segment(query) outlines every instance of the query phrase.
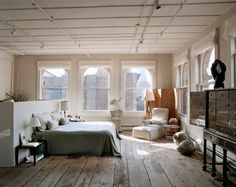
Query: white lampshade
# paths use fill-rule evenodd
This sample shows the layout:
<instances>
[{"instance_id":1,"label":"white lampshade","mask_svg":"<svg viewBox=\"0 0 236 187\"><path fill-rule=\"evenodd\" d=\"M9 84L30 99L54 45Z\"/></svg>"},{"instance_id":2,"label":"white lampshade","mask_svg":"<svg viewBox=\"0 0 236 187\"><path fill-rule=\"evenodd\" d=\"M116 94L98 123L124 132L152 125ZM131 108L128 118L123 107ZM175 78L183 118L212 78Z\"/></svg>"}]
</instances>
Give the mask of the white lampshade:
<instances>
[{"instance_id":1,"label":"white lampshade","mask_svg":"<svg viewBox=\"0 0 236 187\"><path fill-rule=\"evenodd\" d=\"M67 111L69 107L69 102L67 101L61 101L61 110L63 111Z\"/></svg>"},{"instance_id":2,"label":"white lampshade","mask_svg":"<svg viewBox=\"0 0 236 187\"><path fill-rule=\"evenodd\" d=\"M147 101L154 101L155 99L154 94L152 88L146 88L144 92L144 100Z\"/></svg>"},{"instance_id":3,"label":"white lampshade","mask_svg":"<svg viewBox=\"0 0 236 187\"><path fill-rule=\"evenodd\" d=\"M39 117L33 116L32 115L30 122L30 126L35 127L41 127L41 124L38 118Z\"/></svg>"}]
</instances>

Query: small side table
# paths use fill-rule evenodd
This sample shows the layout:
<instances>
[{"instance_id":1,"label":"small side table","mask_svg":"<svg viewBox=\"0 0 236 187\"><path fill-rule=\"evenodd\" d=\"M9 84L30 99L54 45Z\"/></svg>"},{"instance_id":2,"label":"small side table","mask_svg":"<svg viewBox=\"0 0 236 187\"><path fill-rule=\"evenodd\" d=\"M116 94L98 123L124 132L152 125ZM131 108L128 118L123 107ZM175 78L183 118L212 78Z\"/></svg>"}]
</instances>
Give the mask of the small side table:
<instances>
[{"instance_id":1,"label":"small side table","mask_svg":"<svg viewBox=\"0 0 236 187\"><path fill-rule=\"evenodd\" d=\"M28 144L24 145L19 145L15 147L15 161L17 166L18 164L19 150L22 149L29 149L30 151L31 152L32 152L34 159L34 165L36 165L36 158L37 152L41 146L44 146L44 154L46 158L48 153L47 146L47 141L45 140L41 141L36 143L40 143L37 145L30 145L32 144L26 145Z\"/></svg>"}]
</instances>

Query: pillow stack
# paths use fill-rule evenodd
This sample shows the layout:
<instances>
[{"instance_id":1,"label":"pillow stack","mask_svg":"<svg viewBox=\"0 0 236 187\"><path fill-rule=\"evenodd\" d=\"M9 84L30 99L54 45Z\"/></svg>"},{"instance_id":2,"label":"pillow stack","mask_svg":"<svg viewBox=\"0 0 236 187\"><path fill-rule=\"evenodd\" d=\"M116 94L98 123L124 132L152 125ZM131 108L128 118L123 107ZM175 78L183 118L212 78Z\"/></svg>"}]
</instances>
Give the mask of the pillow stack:
<instances>
[{"instance_id":1,"label":"pillow stack","mask_svg":"<svg viewBox=\"0 0 236 187\"><path fill-rule=\"evenodd\" d=\"M39 119L41 126L41 127L37 128L41 131L50 130L56 129L58 126L59 125L64 125L68 123L69 123L69 119L64 117L62 113L60 112L56 112L48 113L49 112L41 114L36 115Z\"/></svg>"},{"instance_id":2,"label":"pillow stack","mask_svg":"<svg viewBox=\"0 0 236 187\"><path fill-rule=\"evenodd\" d=\"M64 115L60 112L52 112L51 115L54 120L58 120L57 121L59 125L64 125L68 123L69 123L69 119L63 116Z\"/></svg>"},{"instance_id":3,"label":"pillow stack","mask_svg":"<svg viewBox=\"0 0 236 187\"><path fill-rule=\"evenodd\" d=\"M41 124L41 128L40 126L39 129L41 131L43 131L47 130L47 125L48 121L52 121L53 120L50 114L51 113L42 113L44 114L35 115L38 117Z\"/></svg>"}]
</instances>

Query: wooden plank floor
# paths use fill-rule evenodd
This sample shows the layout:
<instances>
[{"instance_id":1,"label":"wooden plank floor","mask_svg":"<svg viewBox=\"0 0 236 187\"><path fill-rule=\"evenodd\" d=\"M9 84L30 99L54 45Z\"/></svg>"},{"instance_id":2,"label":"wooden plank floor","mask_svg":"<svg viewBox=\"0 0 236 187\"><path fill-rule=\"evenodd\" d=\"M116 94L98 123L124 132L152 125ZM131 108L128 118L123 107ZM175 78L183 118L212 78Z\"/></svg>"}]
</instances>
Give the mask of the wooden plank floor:
<instances>
[{"instance_id":1,"label":"wooden plank floor","mask_svg":"<svg viewBox=\"0 0 236 187\"><path fill-rule=\"evenodd\" d=\"M211 177L209 173L201 171L202 163L199 158L199 157L203 156L196 152L192 157L187 157L180 154L176 151L176 146L169 140L159 140L154 142L133 138L130 136L130 132L123 132L122 135L121 146L122 158L111 157L61 156L50 156L38 162L36 166L23 163L14 168L0 168L0 187L6 186L13 187L18 187L23 186L32 187L39 186L43 187L62 186L115 186L154 187L199 187L214 187L221 186L221 182Z\"/></svg>"}]
</instances>

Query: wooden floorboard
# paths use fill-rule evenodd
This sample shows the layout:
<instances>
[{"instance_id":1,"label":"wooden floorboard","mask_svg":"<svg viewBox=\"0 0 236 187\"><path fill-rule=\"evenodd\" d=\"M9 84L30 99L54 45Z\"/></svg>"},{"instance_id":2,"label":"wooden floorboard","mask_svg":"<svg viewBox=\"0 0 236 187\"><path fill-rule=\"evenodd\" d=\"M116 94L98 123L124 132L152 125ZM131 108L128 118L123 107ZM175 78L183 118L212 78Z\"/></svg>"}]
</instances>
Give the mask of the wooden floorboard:
<instances>
[{"instance_id":1,"label":"wooden floorboard","mask_svg":"<svg viewBox=\"0 0 236 187\"><path fill-rule=\"evenodd\" d=\"M87 158L81 157L83 158L76 158L76 156L73 160L71 167L68 168L68 169L57 183L56 186L57 187L70 186L74 186L84 167L87 161Z\"/></svg>"},{"instance_id":2,"label":"wooden floorboard","mask_svg":"<svg viewBox=\"0 0 236 187\"><path fill-rule=\"evenodd\" d=\"M116 160L115 158L115 163L114 180L114 187L120 187L118 186L128 187L129 185L129 180L127 164L127 160L123 158L117 158Z\"/></svg>"},{"instance_id":3,"label":"wooden floorboard","mask_svg":"<svg viewBox=\"0 0 236 187\"><path fill-rule=\"evenodd\" d=\"M187 157L182 155L176 151L176 146L172 141L163 139L155 141L150 141L133 138L130 136L130 132L125 132L121 134L122 138L120 146L122 158L113 157L63 156L50 156L38 162L35 166L23 163L16 167L12 168L0 168L0 187L18 187L22 186L27 187L33 187L37 186L44 187L69 187L80 186L78 187L95 186L93 187L102 186L127 187L174 187L181 187L185 186L192 187L216 187L221 186L221 182L212 177L209 173L202 171L202 153L195 153L192 157Z\"/></svg>"},{"instance_id":4,"label":"wooden floorboard","mask_svg":"<svg viewBox=\"0 0 236 187\"><path fill-rule=\"evenodd\" d=\"M96 167L98 163L98 158L94 157L90 157L92 158L89 158L85 166L76 183L75 186L79 187L84 186L82 187L90 186L91 181L95 171Z\"/></svg>"},{"instance_id":5,"label":"wooden floorboard","mask_svg":"<svg viewBox=\"0 0 236 187\"><path fill-rule=\"evenodd\" d=\"M50 160L50 163L45 166L36 174L29 180L24 184L24 187L31 187L38 186L49 174L62 160L66 159L66 157L64 156L50 156L50 157L46 159Z\"/></svg>"}]
</instances>

